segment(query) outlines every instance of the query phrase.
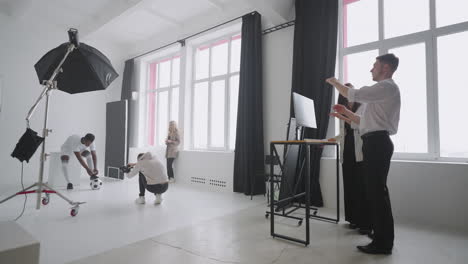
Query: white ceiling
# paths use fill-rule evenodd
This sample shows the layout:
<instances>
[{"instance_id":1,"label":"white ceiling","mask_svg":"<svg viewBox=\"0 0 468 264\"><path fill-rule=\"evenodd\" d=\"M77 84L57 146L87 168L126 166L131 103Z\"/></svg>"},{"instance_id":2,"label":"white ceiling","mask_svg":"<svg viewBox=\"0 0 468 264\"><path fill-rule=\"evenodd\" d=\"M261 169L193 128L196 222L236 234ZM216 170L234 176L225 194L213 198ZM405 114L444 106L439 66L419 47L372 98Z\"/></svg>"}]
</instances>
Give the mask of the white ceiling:
<instances>
[{"instance_id":1,"label":"white ceiling","mask_svg":"<svg viewBox=\"0 0 468 264\"><path fill-rule=\"evenodd\" d=\"M245 14L245 10L251 11L255 10L263 15L263 26L268 27L292 20L294 0L78 0L0 0L0 15L14 19L20 17L29 17L33 16L37 19L45 20L55 26L66 29L73 27L79 29L81 40L87 37L100 38L120 44L130 45L136 42L146 40L167 32L175 32L190 28L201 21L219 21L228 20L234 17Z\"/></svg>"}]
</instances>

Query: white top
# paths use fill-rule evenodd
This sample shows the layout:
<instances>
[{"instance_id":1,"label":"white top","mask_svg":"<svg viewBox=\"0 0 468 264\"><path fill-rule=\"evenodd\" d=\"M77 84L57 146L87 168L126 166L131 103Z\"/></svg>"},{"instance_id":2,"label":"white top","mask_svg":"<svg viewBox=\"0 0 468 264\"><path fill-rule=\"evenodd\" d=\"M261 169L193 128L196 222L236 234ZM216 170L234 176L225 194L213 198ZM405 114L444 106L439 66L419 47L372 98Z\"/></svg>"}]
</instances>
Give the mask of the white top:
<instances>
[{"instance_id":1,"label":"white top","mask_svg":"<svg viewBox=\"0 0 468 264\"><path fill-rule=\"evenodd\" d=\"M80 142L82 137L78 135L72 135L67 138L67 140L62 144L61 149L62 153L80 152L80 153L87 149L88 147ZM91 143L89 147L90 151L95 151L95 148L94 143Z\"/></svg>"},{"instance_id":2,"label":"white top","mask_svg":"<svg viewBox=\"0 0 468 264\"><path fill-rule=\"evenodd\" d=\"M152 155L150 152L146 152L143 156L138 159L137 163L133 169L127 175L128 178L132 178L140 172L145 176L148 185L152 185L166 183L168 182L167 172L164 166L161 162L157 157Z\"/></svg>"},{"instance_id":3,"label":"white top","mask_svg":"<svg viewBox=\"0 0 468 264\"><path fill-rule=\"evenodd\" d=\"M363 155L362 146L363 144L360 132L359 131L359 125L353 122L352 121L351 126L353 130L354 137L355 159L356 162L360 162L363 161ZM344 141L346 136L345 121L341 120L340 121L340 134L335 137L335 138L340 144L340 162L343 163L344 159L343 160L344 154ZM361 106L356 110L355 114L361 116L364 111L365 111L366 105L367 104L361 104Z\"/></svg>"},{"instance_id":4,"label":"white top","mask_svg":"<svg viewBox=\"0 0 468 264\"><path fill-rule=\"evenodd\" d=\"M391 136L397 133L400 116L401 101L399 88L392 79L385 79L371 86L365 86L360 89L348 89L348 100L352 102L367 103L366 109L360 118L360 123L359 130L361 135L363 135L370 132L383 130L388 131Z\"/></svg>"}]
</instances>

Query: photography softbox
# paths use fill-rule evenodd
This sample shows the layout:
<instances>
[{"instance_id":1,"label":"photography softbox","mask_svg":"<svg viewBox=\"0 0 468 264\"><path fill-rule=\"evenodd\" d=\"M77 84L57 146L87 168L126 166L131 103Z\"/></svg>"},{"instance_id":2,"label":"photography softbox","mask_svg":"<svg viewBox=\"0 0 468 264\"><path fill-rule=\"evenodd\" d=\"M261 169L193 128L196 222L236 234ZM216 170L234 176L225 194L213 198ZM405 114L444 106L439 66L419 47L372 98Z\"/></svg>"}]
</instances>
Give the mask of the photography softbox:
<instances>
[{"instance_id":1,"label":"photography softbox","mask_svg":"<svg viewBox=\"0 0 468 264\"><path fill-rule=\"evenodd\" d=\"M38 137L37 132L36 132L29 128L27 128L27 129L18 142L12 154L10 155L15 158L16 158L22 162L26 160L28 162L38 148L44 140L45 139L39 136Z\"/></svg>"}]
</instances>

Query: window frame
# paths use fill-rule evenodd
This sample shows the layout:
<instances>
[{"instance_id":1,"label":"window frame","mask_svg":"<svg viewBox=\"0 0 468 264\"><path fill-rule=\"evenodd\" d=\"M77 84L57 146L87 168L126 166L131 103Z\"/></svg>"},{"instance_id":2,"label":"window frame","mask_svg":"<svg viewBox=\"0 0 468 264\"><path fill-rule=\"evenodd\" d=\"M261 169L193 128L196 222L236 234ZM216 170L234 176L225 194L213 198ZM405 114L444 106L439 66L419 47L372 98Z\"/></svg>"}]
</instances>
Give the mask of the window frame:
<instances>
[{"instance_id":1,"label":"window frame","mask_svg":"<svg viewBox=\"0 0 468 264\"><path fill-rule=\"evenodd\" d=\"M438 102L438 64L437 41L439 37L468 31L468 21L458 23L441 27L436 27L436 0L429 0L429 29L427 30L385 39L384 36L384 0L378 0L378 40L373 42L366 43L348 47L344 47L344 21L343 12L344 3L348 1L351 3L360 0L339 0L338 55L339 80L344 80L344 56L376 49L379 55L387 53L392 49L419 43L425 43L426 63L426 87L427 123L428 153L414 153L394 152L393 159L453 162L468 162L468 158L442 157L440 155L439 111ZM369 71L373 63L369 62ZM335 130L339 129L335 125Z\"/></svg>"},{"instance_id":2,"label":"window frame","mask_svg":"<svg viewBox=\"0 0 468 264\"><path fill-rule=\"evenodd\" d=\"M190 150L199 151L233 152L235 150L235 146L230 146L230 106L231 102L230 94L231 90L230 83L230 78L237 75L240 75L240 70L235 72L231 72L231 55L232 41L238 38L242 39L240 30L235 32L221 35L221 36L204 41L191 46L192 57L191 60L192 67L190 85L191 92L190 95L191 108L190 115ZM208 82L208 96L207 131L207 148L196 148L194 142L194 122L195 84L204 82ZM213 147L211 144L212 140L211 133L211 128L212 122L211 118L212 94L212 82L224 80L225 87L224 124L224 147ZM212 47L223 40L227 40L228 49L227 72L226 74L213 77L211 75L212 59ZM196 80L196 61L197 49L206 45L209 50L208 63L208 77L202 79Z\"/></svg>"},{"instance_id":3,"label":"window frame","mask_svg":"<svg viewBox=\"0 0 468 264\"><path fill-rule=\"evenodd\" d=\"M145 146L161 147L165 145L159 144L158 138L159 136L158 129L158 122L161 114L158 110L159 102L160 98L159 93L168 91L167 118L168 122L172 120L171 118L172 114L173 92L175 88L179 88L179 96L178 101L180 102L181 81L182 63L181 65L182 57L182 51L178 50L169 54L158 56L152 59L145 62L147 75L145 94L145 100L146 104L144 109L146 114L145 123ZM154 131L153 144L151 145L149 141L149 135L150 131L149 122L149 109L148 95L153 93L155 97L154 120ZM169 86L163 88L159 88L160 80L159 76L160 74L159 65L165 61L170 61L169 82ZM177 85L173 85L173 60L179 58L179 81ZM155 89L149 89L150 85L151 73L151 64L156 63L156 77ZM177 119L180 120L180 111L178 111L178 115ZM180 110L180 104L179 107Z\"/></svg>"}]
</instances>

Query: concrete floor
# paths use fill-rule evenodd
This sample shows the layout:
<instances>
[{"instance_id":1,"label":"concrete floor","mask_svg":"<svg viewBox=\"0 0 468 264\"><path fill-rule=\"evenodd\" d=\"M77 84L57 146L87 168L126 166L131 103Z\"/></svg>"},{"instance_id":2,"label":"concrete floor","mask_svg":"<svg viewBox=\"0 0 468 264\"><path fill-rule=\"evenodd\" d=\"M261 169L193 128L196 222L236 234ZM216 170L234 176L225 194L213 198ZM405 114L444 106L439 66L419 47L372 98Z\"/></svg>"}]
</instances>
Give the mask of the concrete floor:
<instances>
[{"instance_id":1,"label":"concrete floor","mask_svg":"<svg viewBox=\"0 0 468 264\"><path fill-rule=\"evenodd\" d=\"M460 234L402 225L396 225L396 238L394 251L391 256L376 256L361 254L354 246L367 244L369 239L345 228L344 224L334 224L311 219L311 244L307 247L282 240L270 238L269 220L265 219L266 204L263 196L255 197L252 202L248 196L231 193L219 193L177 184L171 185L169 190L164 196L164 203L159 206L152 205L153 197L149 196L145 205L137 205L133 202L138 192L135 179L122 181L107 181L100 191L92 191L83 183L81 187L71 192L64 191L71 199L87 201L76 217L69 217L69 204L54 196L50 204L38 211L34 209L34 196L29 197L25 215L17 222L41 242L41 264L70 263L114 263L180 263L184 264L201 263L289 263L383 263L387 264L398 263L416 264L421 263L468 263L468 234ZM297 227L297 221L278 217L276 221L276 231L285 235L304 238L305 225ZM23 198L18 197L0 206L0 220L13 220L22 208Z\"/></svg>"},{"instance_id":2,"label":"concrete floor","mask_svg":"<svg viewBox=\"0 0 468 264\"><path fill-rule=\"evenodd\" d=\"M143 264L150 263L182 263L186 264L205 263L250 263L254 264L273 263L279 264L306 263L334 264L347 263L380 263L384 264L403 263L413 264L424 263L468 263L468 235L462 235L426 229L419 229L408 226L397 226L395 247L392 256L381 256L368 255L358 252L355 246L368 244L370 240L366 237L346 228L344 224L335 224L311 220L311 244L307 247L282 240L271 238L269 234L269 222L265 219L263 213L266 205L260 205L239 211L231 215L224 216L160 235L73 262L74 264L135 263ZM278 220L276 227L277 231L286 235L304 238L304 226L298 227L296 221L282 218Z\"/></svg>"},{"instance_id":3,"label":"concrete floor","mask_svg":"<svg viewBox=\"0 0 468 264\"><path fill-rule=\"evenodd\" d=\"M63 194L75 201L83 201L88 202L80 207L78 215L74 217L70 216L70 204L52 194L50 203L39 210L35 210L36 194L28 195L25 214L16 222L40 241L40 264L53 264L64 263L100 253L185 227L195 225L201 222L264 203L263 196L255 197L253 201L248 197L241 194L214 192L182 185L178 183L171 184L168 191L163 195L164 199L163 203L158 206L153 205L154 195L148 193L146 205L137 205L134 201L138 196L137 177L121 181L109 180L104 179L104 184L101 190L94 191L89 188L89 180L83 178L80 186L72 191L61 190ZM0 205L0 221L12 220L16 218L23 208L24 196L18 196ZM0 186L0 199L21 188L17 186Z\"/></svg>"}]
</instances>

